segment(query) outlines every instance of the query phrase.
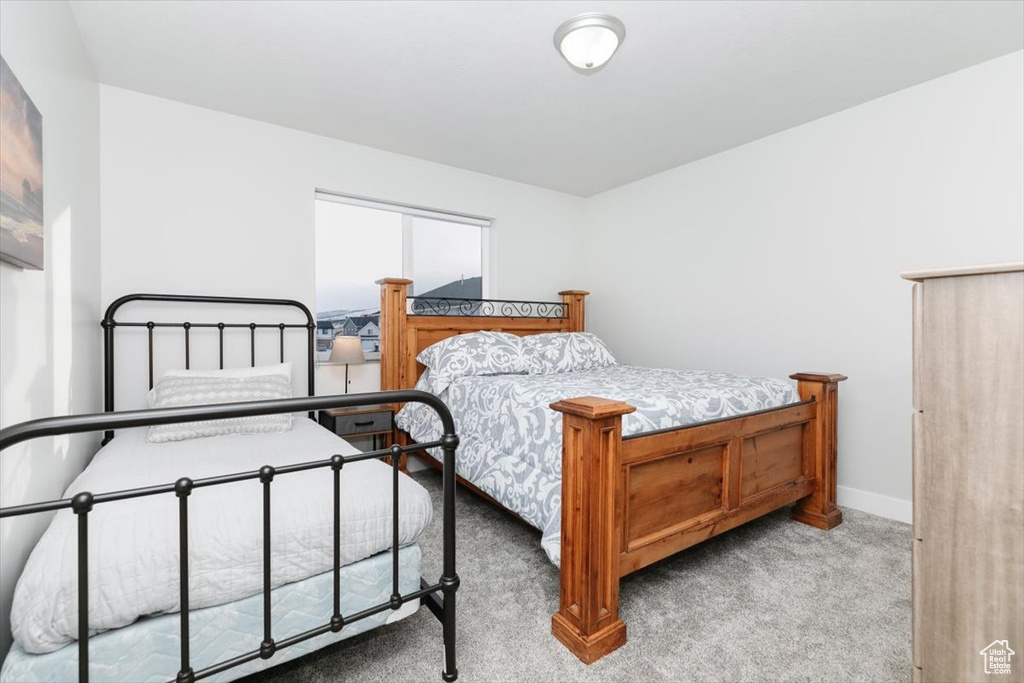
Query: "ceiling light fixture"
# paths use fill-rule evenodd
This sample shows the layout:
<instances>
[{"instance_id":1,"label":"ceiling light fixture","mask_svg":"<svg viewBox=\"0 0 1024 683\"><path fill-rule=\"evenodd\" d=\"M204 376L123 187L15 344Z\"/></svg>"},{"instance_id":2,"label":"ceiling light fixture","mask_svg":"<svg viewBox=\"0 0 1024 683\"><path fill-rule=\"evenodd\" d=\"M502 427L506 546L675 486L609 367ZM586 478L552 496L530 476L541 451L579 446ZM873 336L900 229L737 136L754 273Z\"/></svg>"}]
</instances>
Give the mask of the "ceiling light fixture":
<instances>
[{"instance_id":1,"label":"ceiling light fixture","mask_svg":"<svg viewBox=\"0 0 1024 683\"><path fill-rule=\"evenodd\" d=\"M554 37L554 45L573 69L581 73L589 74L600 70L611 58L625 39L625 26L618 18L602 13L585 13L572 18L561 24L556 31Z\"/></svg>"}]
</instances>

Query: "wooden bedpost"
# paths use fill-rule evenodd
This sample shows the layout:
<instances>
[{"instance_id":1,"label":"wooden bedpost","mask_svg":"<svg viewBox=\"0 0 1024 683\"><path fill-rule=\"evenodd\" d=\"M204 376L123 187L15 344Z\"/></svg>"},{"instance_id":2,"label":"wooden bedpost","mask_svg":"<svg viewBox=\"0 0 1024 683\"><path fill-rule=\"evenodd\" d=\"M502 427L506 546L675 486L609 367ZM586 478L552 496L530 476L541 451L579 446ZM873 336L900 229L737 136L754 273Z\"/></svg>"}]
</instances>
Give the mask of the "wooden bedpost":
<instances>
[{"instance_id":1,"label":"wooden bedpost","mask_svg":"<svg viewBox=\"0 0 1024 683\"><path fill-rule=\"evenodd\" d=\"M585 331L585 297L590 294L588 291L578 290L565 290L559 292L567 309L566 316L569 322L569 329L566 331L575 332L581 332Z\"/></svg>"},{"instance_id":2,"label":"wooden bedpost","mask_svg":"<svg viewBox=\"0 0 1024 683\"><path fill-rule=\"evenodd\" d=\"M407 289L412 280L400 278L385 278L375 282L381 287L380 319L381 342L380 347L380 390L385 391L405 388L405 367L404 341L406 333Z\"/></svg>"},{"instance_id":3,"label":"wooden bedpost","mask_svg":"<svg viewBox=\"0 0 1024 683\"><path fill-rule=\"evenodd\" d=\"M838 383L847 379L843 374L797 373L789 377L798 381L798 392L803 401L814 399L816 408L816 419L809 425L804 438L804 474L809 477L815 477L817 482L813 494L797 502L791 513L793 519L827 531L841 523L842 515L836 504L836 447Z\"/></svg>"},{"instance_id":4,"label":"wooden bedpost","mask_svg":"<svg viewBox=\"0 0 1024 683\"><path fill-rule=\"evenodd\" d=\"M581 397L556 402L549 407L563 414L561 552L560 608L552 617L552 634L581 660L589 664L626 643L626 626L618 615L620 567L621 506L619 481L621 476L622 416L635 411L634 407L622 402L592 397Z\"/></svg>"}]
</instances>

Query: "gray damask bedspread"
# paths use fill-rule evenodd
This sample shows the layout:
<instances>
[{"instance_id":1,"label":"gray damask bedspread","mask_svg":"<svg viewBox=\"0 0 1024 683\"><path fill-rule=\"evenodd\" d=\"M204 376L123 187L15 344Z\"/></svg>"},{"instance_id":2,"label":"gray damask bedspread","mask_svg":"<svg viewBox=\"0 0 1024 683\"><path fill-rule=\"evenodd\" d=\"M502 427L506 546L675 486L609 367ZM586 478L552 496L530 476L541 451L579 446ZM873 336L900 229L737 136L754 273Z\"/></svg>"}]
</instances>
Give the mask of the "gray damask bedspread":
<instances>
[{"instance_id":1,"label":"gray damask bedspread","mask_svg":"<svg viewBox=\"0 0 1024 683\"><path fill-rule=\"evenodd\" d=\"M456 472L543 532L541 545L554 565L560 561L561 468L562 416L547 406L558 400L587 395L626 401L638 409L623 418L623 435L628 435L702 422L780 406L800 401L794 386L789 381L767 378L743 377L717 372L675 370L616 365L593 370L552 374L474 376L458 378L440 394L454 416L460 443L456 456ZM407 404L395 419L399 426L420 442L440 439L441 425L435 413L421 404ZM423 379L416 387L426 390Z\"/></svg>"}]
</instances>

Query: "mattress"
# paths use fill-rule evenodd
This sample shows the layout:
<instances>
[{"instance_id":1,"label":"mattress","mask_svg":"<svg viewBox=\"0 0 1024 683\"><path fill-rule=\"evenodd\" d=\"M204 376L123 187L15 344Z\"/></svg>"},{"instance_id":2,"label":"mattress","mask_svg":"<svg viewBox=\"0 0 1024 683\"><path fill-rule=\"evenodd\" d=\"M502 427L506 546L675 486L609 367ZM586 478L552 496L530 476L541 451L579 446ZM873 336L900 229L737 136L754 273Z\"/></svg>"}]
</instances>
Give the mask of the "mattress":
<instances>
[{"instance_id":1,"label":"mattress","mask_svg":"<svg viewBox=\"0 0 1024 683\"><path fill-rule=\"evenodd\" d=\"M687 371L615 365L594 370L549 374L474 376L459 378L438 395L451 410L460 440L456 455L456 472L542 532L541 546L554 564L560 563L561 466L562 416L548 407L551 403L572 397L594 396L625 401L638 409L623 417L623 436L704 422L787 405L800 400L793 384L785 380L702 371ZM396 415L396 423L419 442L438 440L443 432L436 414L420 404L409 403ZM428 380L424 374L416 388L428 391Z\"/></svg>"},{"instance_id":2,"label":"mattress","mask_svg":"<svg viewBox=\"0 0 1024 683\"><path fill-rule=\"evenodd\" d=\"M90 639L90 680L100 682L113 681L152 682L173 680L180 666L180 615L163 615L142 619L129 626L105 632ZM257 649L262 639L262 595L254 595L234 602L192 611L190 615L190 650L192 666L195 671ZM327 623L330 619L333 605L333 572L326 573L283 586L271 591L272 634L277 641ZM341 568L342 614L352 614L388 601L391 593L391 553L385 552ZM0 670L0 683L33 683L77 680L78 654L77 643L50 653L34 655L27 653L15 642ZM279 664L384 624L396 621L415 612L419 605L417 599L394 611L388 610L345 627L338 633L327 633L280 650L269 660L258 659L203 680L228 681ZM418 544L402 548L399 553L400 591L405 594L419 589L421 554Z\"/></svg>"},{"instance_id":3,"label":"mattress","mask_svg":"<svg viewBox=\"0 0 1024 683\"><path fill-rule=\"evenodd\" d=\"M165 494L99 505L89 514L89 633L123 627L143 617L179 611L178 501L173 494ZM104 492L172 482L183 476L198 478L255 470L266 464L278 466L325 459L336 453L355 454L353 446L307 419L299 418L291 431L273 434L220 436L157 444L145 441L146 430L121 430L67 489L66 497L80 491ZM236 601L262 592L262 483L253 480L195 490L189 498L190 608L199 609ZM77 524L72 511L59 511L31 554L15 589L11 612L12 633L21 650L36 654L60 649L77 638ZM333 562L333 478L328 468L276 476L271 485L271 584L273 588L304 580L330 570ZM341 566L354 563L392 547L392 471L378 461L346 464L341 475ZM414 543L431 519L432 509L428 492L405 475L400 476L399 546Z\"/></svg>"}]
</instances>

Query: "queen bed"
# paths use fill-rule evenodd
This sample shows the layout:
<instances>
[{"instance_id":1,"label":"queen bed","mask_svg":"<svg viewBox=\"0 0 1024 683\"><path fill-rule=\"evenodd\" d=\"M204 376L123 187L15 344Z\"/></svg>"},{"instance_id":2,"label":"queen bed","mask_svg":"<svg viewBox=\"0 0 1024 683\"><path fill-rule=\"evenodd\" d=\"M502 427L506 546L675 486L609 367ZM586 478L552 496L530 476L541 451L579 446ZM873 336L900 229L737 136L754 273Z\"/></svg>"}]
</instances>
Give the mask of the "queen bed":
<instances>
[{"instance_id":1,"label":"queen bed","mask_svg":"<svg viewBox=\"0 0 1024 683\"><path fill-rule=\"evenodd\" d=\"M171 371L154 383L153 322L139 325L149 339L149 410L39 420L0 430L0 450L39 436L105 430L107 442L59 500L0 509L3 518L56 510L56 515L32 552L16 586L11 613L13 645L0 670L0 681L156 681L231 680L415 613L423 600L445 626L445 680L456 678L454 631L454 474L447 478L444 508L444 574L437 584L421 580L419 539L433 515L428 492L397 469L402 448L363 453L306 417L321 409L398 400L421 401L439 411L448 428L434 445L453 451L455 442L449 413L439 401L415 391L313 398L312 372L307 375L310 398L291 398L290 363L256 368L256 323L240 325L252 342L251 369L224 370L224 323L209 324L220 335L220 369ZM136 300L297 306L306 314L307 323L270 325L279 332L281 362L285 355L285 331L291 327L307 330L311 317L303 305L291 301L138 295L117 301L107 313L107 407L113 409L113 329L132 324L113 321L118 306ZM186 367L194 351L190 334L200 323L184 323ZM300 347L312 368L313 347Z\"/></svg>"},{"instance_id":2,"label":"queen bed","mask_svg":"<svg viewBox=\"0 0 1024 683\"><path fill-rule=\"evenodd\" d=\"M599 396L630 402L637 410L623 416L622 437L695 424L800 403L799 396L791 383L776 379L743 377L721 373L648 368L615 364L594 369L547 374L510 374L460 377L436 394L448 405L460 430L460 445L455 462L458 475L542 532L541 546L554 565L560 564L561 538L562 416L548 407L553 403L578 396ZM418 404L408 404L399 412L395 423L417 442L437 441L443 427L434 413ZM417 389L432 391L429 369L417 383Z\"/></svg>"},{"instance_id":3,"label":"queen bed","mask_svg":"<svg viewBox=\"0 0 1024 683\"><path fill-rule=\"evenodd\" d=\"M409 279L381 279L381 389L417 388L440 397L451 409L462 440L455 460L460 482L527 521L542 532L542 547L561 572L559 609L552 618L553 635L585 663L593 662L626 642L626 627L618 616L619 578L766 513L793 504L793 519L828 530L842 521L835 503L835 438L837 386L844 376L803 372L782 380L618 365L601 342L584 331L586 291L561 291L562 302L542 302L419 298L408 295ZM405 406L396 417L402 444L431 442L439 429L432 417L415 406ZM516 367L517 339L523 366Z\"/></svg>"}]
</instances>

